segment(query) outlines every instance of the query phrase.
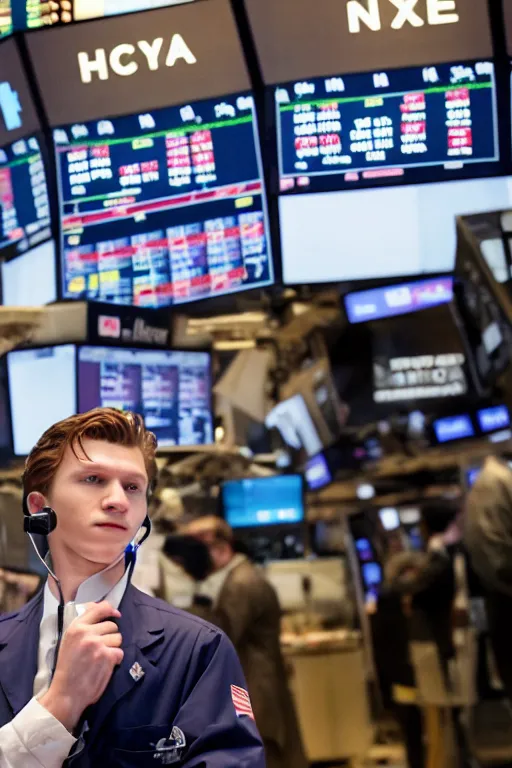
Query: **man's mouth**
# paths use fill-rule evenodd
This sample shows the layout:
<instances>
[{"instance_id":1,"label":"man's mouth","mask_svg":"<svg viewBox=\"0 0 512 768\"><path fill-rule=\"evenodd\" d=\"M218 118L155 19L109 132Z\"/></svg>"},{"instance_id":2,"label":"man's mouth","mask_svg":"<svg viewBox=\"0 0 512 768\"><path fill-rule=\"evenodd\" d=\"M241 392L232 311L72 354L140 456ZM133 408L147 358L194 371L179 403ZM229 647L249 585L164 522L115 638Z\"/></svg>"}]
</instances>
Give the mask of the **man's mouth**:
<instances>
[{"instance_id":1,"label":"man's mouth","mask_svg":"<svg viewBox=\"0 0 512 768\"><path fill-rule=\"evenodd\" d=\"M106 528L110 528L125 531L127 530L126 527L120 524L114 523L100 523L95 525L98 527Z\"/></svg>"}]
</instances>

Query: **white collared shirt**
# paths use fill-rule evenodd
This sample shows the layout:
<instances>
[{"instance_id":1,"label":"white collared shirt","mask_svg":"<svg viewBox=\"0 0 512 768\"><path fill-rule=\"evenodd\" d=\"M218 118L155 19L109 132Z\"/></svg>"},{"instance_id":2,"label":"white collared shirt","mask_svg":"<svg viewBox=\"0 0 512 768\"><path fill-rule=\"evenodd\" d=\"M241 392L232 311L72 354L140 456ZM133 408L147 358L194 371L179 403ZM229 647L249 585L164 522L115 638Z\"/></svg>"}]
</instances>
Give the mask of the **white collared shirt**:
<instances>
[{"instance_id":1,"label":"white collared shirt","mask_svg":"<svg viewBox=\"0 0 512 768\"><path fill-rule=\"evenodd\" d=\"M60 768L76 742L76 738L40 704L37 698L48 690L53 666L57 635L57 611L59 603L52 593L47 582L44 591L44 605L40 631L38 658L38 670L34 683L34 697L11 722L0 728L0 768ZM107 569L86 580L78 589L75 601L66 604L64 616L64 633L73 620L83 612L86 603L108 600L113 609L118 609L128 585L129 577L128 568L118 583L111 589L105 577Z\"/></svg>"}]
</instances>

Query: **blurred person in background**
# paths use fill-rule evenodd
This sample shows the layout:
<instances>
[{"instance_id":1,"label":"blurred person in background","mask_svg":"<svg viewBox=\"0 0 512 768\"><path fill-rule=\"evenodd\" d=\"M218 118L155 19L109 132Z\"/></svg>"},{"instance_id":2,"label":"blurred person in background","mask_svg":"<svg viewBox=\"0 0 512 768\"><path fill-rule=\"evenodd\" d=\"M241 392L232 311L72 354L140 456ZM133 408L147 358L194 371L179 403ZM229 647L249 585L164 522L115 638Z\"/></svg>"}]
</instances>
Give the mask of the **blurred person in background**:
<instances>
[{"instance_id":1,"label":"blurred person in background","mask_svg":"<svg viewBox=\"0 0 512 768\"><path fill-rule=\"evenodd\" d=\"M245 555L237 550L232 529L223 519L213 516L205 516L194 521L181 529L180 535L168 537L164 551L173 561L181 566L198 584L192 608L193 612L221 628L232 641L239 655L247 682L257 726L262 736L266 752L267 768L306 768L308 764L303 747L292 697L288 687L285 664L280 647L280 631L281 611L275 590Z\"/></svg>"},{"instance_id":2,"label":"blurred person in background","mask_svg":"<svg viewBox=\"0 0 512 768\"><path fill-rule=\"evenodd\" d=\"M509 700L512 701L512 487L512 472L506 463L495 457L488 457L467 498L464 519L464 541L472 566L480 580L484 594L489 634L498 672Z\"/></svg>"}]
</instances>

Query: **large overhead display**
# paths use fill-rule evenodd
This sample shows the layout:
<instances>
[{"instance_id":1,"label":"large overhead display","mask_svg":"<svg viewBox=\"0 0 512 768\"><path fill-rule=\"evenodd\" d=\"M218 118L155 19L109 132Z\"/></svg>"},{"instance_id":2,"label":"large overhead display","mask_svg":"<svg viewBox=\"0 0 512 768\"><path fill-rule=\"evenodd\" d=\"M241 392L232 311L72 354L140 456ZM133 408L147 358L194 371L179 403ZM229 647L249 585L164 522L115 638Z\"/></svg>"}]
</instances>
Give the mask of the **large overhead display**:
<instances>
[{"instance_id":1,"label":"large overhead display","mask_svg":"<svg viewBox=\"0 0 512 768\"><path fill-rule=\"evenodd\" d=\"M46 176L39 138L40 126L15 41L11 39L0 43L0 71L2 75L0 83L0 252L3 258L23 252L51 236L49 204Z\"/></svg>"},{"instance_id":2,"label":"large overhead display","mask_svg":"<svg viewBox=\"0 0 512 768\"><path fill-rule=\"evenodd\" d=\"M54 133L60 204L63 297L82 298L153 307L185 302L270 284L273 276L256 112L238 36L227 0L210 0L138 15L86 24L77 37L76 28L49 31L28 39ZM50 81L60 62L64 70L70 67L72 95L54 88ZM212 44L208 29L222 21L226 25L222 48ZM55 33L56 57L46 65L47 37ZM105 61L100 45L118 50ZM169 42L158 36L163 28L174 30Z\"/></svg>"},{"instance_id":3,"label":"large overhead display","mask_svg":"<svg viewBox=\"0 0 512 768\"><path fill-rule=\"evenodd\" d=\"M71 21L71 16L70 12L72 0L0 0L0 36L5 36L17 30L36 29L54 24L60 21Z\"/></svg>"}]
</instances>

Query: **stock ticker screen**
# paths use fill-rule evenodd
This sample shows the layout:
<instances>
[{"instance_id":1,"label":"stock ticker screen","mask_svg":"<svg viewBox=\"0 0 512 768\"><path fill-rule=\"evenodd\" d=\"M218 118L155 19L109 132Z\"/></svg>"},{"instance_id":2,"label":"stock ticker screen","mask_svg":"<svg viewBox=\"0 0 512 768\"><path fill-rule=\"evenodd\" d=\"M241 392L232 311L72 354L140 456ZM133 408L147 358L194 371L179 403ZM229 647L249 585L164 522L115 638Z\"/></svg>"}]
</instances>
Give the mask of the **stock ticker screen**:
<instances>
[{"instance_id":1,"label":"stock ticker screen","mask_svg":"<svg viewBox=\"0 0 512 768\"><path fill-rule=\"evenodd\" d=\"M0 149L0 252L10 248L14 253L21 253L47 239L51 236L50 215L46 174L38 138L34 136L27 139L21 139Z\"/></svg>"},{"instance_id":2,"label":"stock ticker screen","mask_svg":"<svg viewBox=\"0 0 512 768\"><path fill-rule=\"evenodd\" d=\"M297 82L278 87L275 92L281 193L325 191L384 183L412 183L435 178L454 178L466 164L488 164L485 170L492 173L492 164L499 162L496 89L494 66L490 60L471 63L446 64L363 74L352 74Z\"/></svg>"},{"instance_id":3,"label":"stock ticker screen","mask_svg":"<svg viewBox=\"0 0 512 768\"><path fill-rule=\"evenodd\" d=\"M0 37L10 34L16 30L37 29L62 21L71 20L71 0L0 0ZM64 14L61 19L61 10Z\"/></svg>"},{"instance_id":4,"label":"stock ticker screen","mask_svg":"<svg viewBox=\"0 0 512 768\"><path fill-rule=\"evenodd\" d=\"M212 419L210 357L208 353L200 352L160 351L83 346L78 349L78 408L81 413L97 407L110 407L137 412L144 417L146 427L156 434L160 447L200 445L213 443L213 423Z\"/></svg>"},{"instance_id":5,"label":"stock ticker screen","mask_svg":"<svg viewBox=\"0 0 512 768\"><path fill-rule=\"evenodd\" d=\"M255 109L252 95L246 94L129 116L54 129L54 138L60 194L63 286L64 298L95 299L113 303L150 307L160 307L266 285L274 281L268 232L267 213Z\"/></svg>"}]
</instances>

